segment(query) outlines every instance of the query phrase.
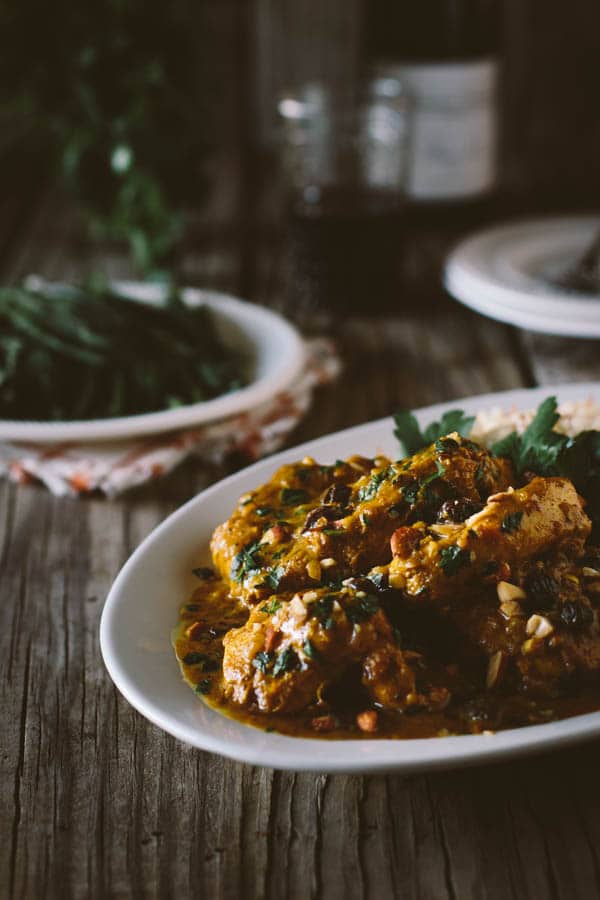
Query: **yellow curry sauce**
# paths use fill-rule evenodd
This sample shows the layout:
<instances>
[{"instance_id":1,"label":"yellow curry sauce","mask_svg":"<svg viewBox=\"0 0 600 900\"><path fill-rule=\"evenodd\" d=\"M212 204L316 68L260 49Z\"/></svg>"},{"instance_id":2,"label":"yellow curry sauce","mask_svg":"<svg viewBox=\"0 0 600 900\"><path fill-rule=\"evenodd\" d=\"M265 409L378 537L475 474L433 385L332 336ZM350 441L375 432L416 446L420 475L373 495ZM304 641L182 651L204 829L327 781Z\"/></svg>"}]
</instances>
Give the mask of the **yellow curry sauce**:
<instances>
[{"instance_id":1,"label":"yellow curry sauce","mask_svg":"<svg viewBox=\"0 0 600 900\"><path fill-rule=\"evenodd\" d=\"M356 457L324 467L310 459L280 468L269 482L241 498L231 518L216 530L211 546L214 569L196 569L199 585L182 609L173 640L184 678L202 700L218 711L257 727L292 735L335 738L412 738L483 732L549 721L599 709L600 635L597 606L600 599L600 556L590 545L591 524L569 479L532 477L517 481L508 461L494 459L485 449L453 433L408 459L397 461Z\"/></svg>"}]
</instances>

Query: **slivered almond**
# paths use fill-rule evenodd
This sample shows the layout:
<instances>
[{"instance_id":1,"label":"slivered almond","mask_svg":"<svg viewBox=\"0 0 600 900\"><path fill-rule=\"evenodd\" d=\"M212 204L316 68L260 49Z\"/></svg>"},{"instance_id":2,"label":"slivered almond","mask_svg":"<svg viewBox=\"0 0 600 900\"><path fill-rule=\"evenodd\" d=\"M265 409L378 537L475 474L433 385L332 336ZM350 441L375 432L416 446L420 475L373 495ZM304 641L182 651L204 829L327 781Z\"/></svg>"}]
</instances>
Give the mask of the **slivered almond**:
<instances>
[{"instance_id":1,"label":"slivered almond","mask_svg":"<svg viewBox=\"0 0 600 900\"><path fill-rule=\"evenodd\" d=\"M506 664L506 659L505 654L501 651L496 651L491 657L488 664L486 679L486 687L491 690L499 681L503 675Z\"/></svg>"},{"instance_id":2,"label":"slivered almond","mask_svg":"<svg viewBox=\"0 0 600 900\"><path fill-rule=\"evenodd\" d=\"M587 578L594 578L600 576L600 571L592 567L584 566L582 569L582 574Z\"/></svg>"},{"instance_id":3,"label":"slivered almond","mask_svg":"<svg viewBox=\"0 0 600 900\"><path fill-rule=\"evenodd\" d=\"M306 569L307 573L312 580L316 581L320 581L321 577L321 565L318 560L311 560L306 564Z\"/></svg>"},{"instance_id":4,"label":"slivered almond","mask_svg":"<svg viewBox=\"0 0 600 900\"><path fill-rule=\"evenodd\" d=\"M538 638L544 638L553 633L554 629L553 624L545 617L534 613L528 620L526 624L526 634L531 637Z\"/></svg>"},{"instance_id":5,"label":"slivered almond","mask_svg":"<svg viewBox=\"0 0 600 900\"><path fill-rule=\"evenodd\" d=\"M509 601L521 600L526 598L525 592L518 586L506 581L499 581L497 585L497 593L499 601L502 603Z\"/></svg>"},{"instance_id":6,"label":"slivered almond","mask_svg":"<svg viewBox=\"0 0 600 900\"><path fill-rule=\"evenodd\" d=\"M302 601L305 603L314 602L318 597L317 591L308 591L303 593L302 597Z\"/></svg>"},{"instance_id":7,"label":"slivered almond","mask_svg":"<svg viewBox=\"0 0 600 900\"><path fill-rule=\"evenodd\" d=\"M334 566L337 564L335 559L331 557L326 557L328 558L321 559L320 562L321 567L326 569Z\"/></svg>"},{"instance_id":8,"label":"slivered almond","mask_svg":"<svg viewBox=\"0 0 600 900\"><path fill-rule=\"evenodd\" d=\"M517 601L509 600L500 604L500 611L503 616L508 619L517 616L523 615L523 611L521 605Z\"/></svg>"}]
</instances>

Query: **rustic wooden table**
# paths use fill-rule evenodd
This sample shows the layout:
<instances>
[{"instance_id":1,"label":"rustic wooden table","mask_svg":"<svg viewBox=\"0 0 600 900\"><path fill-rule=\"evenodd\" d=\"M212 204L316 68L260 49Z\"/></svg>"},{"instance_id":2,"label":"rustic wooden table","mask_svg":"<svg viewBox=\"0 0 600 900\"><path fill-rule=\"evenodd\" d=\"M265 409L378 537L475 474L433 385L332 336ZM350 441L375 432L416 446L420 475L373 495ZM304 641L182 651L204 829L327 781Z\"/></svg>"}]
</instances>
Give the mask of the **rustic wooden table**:
<instances>
[{"instance_id":1,"label":"rustic wooden table","mask_svg":"<svg viewBox=\"0 0 600 900\"><path fill-rule=\"evenodd\" d=\"M330 776L277 772L245 766L184 746L143 719L120 697L103 668L98 645L98 624L103 602L115 574L136 545L174 508L224 473L188 464L152 488L138 490L116 501L57 499L40 487L0 483L1 614L0 695L2 728L0 742L0 896L13 898L166 897L239 898L455 898L592 898L600 894L600 788L597 744L494 766L422 776ZM463 395L531 385L600 378L598 344L538 337L487 321L445 300L436 286L426 314L416 315L408 296L394 318L342 321L338 333L346 368L338 383L321 391L309 415L291 439L294 443L391 413L397 405L418 406ZM7 209L3 221L1 265L5 279L36 270L47 277L73 277L92 264L75 219L57 213L52 198L35 213ZM247 243L240 255L237 237L225 232L186 259L187 275L214 287L250 290L255 301L278 305L281 255L274 251L261 254L248 287L240 280L252 261ZM101 261L110 275L128 274L123 258L111 253Z\"/></svg>"}]
</instances>

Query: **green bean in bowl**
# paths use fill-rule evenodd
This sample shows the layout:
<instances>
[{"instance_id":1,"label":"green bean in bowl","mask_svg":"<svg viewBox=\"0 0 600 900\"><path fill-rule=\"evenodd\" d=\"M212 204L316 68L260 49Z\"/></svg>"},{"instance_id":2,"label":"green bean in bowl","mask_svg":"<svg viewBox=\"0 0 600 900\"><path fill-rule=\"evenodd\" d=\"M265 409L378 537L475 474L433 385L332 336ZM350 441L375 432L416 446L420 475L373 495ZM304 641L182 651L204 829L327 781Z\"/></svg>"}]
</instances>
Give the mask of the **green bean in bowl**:
<instances>
[{"instance_id":1,"label":"green bean in bowl","mask_svg":"<svg viewBox=\"0 0 600 900\"><path fill-rule=\"evenodd\" d=\"M204 305L187 305L176 291L167 292L161 304L149 304L107 287L85 288L30 279L25 286L0 288L0 418L13 420L61 421L112 418L158 411L209 400L247 385L246 361L238 349L230 346L221 337L210 309Z\"/></svg>"}]
</instances>

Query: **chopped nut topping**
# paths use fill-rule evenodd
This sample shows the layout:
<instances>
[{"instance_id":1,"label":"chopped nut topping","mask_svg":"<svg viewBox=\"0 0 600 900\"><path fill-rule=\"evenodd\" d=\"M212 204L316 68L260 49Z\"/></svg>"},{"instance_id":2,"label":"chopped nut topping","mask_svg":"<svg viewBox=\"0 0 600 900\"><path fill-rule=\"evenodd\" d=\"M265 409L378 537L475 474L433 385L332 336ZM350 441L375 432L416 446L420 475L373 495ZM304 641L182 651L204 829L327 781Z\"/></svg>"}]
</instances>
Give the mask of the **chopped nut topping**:
<instances>
[{"instance_id":1,"label":"chopped nut topping","mask_svg":"<svg viewBox=\"0 0 600 900\"><path fill-rule=\"evenodd\" d=\"M357 715L356 720L358 726L362 731L371 733L376 731L378 727L378 713L374 710L365 710Z\"/></svg>"},{"instance_id":2,"label":"chopped nut topping","mask_svg":"<svg viewBox=\"0 0 600 900\"><path fill-rule=\"evenodd\" d=\"M295 594L290 603L290 609L295 617L296 619L303 620L306 618L307 613L306 608L299 594Z\"/></svg>"},{"instance_id":3,"label":"chopped nut topping","mask_svg":"<svg viewBox=\"0 0 600 900\"><path fill-rule=\"evenodd\" d=\"M331 557L326 557L328 558L321 559L320 563L321 567L326 569L334 566L337 564L335 559Z\"/></svg>"},{"instance_id":4,"label":"chopped nut topping","mask_svg":"<svg viewBox=\"0 0 600 900\"><path fill-rule=\"evenodd\" d=\"M336 728L337 724L335 717L332 715L325 715L323 716L316 717L311 720L311 726L315 731L324 732L330 731Z\"/></svg>"},{"instance_id":5,"label":"chopped nut topping","mask_svg":"<svg viewBox=\"0 0 600 900\"><path fill-rule=\"evenodd\" d=\"M509 600L504 602L500 604L500 611L503 616L508 619L517 616L523 615L523 610L520 604L516 601Z\"/></svg>"},{"instance_id":6,"label":"chopped nut topping","mask_svg":"<svg viewBox=\"0 0 600 900\"><path fill-rule=\"evenodd\" d=\"M308 591L302 594L302 601L305 603L314 602L318 597L317 591Z\"/></svg>"},{"instance_id":7,"label":"chopped nut topping","mask_svg":"<svg viewBox=\"0 0 600 900\"><path fill-rule=\"evenodd\" d=\"M307 573L312 580L319 581L321 578L321 566L318 560L311 560L306 564L306 569Z\"/></svg>"},{"instance_id":8,"label":"chopped nut topping","mask_svg":"<svg viewBox=\"0 0 600 900\"><path fill-rule=\"evenodd\" d=\"M526 632L530 637L543 638L553 633L554 627L550 621L546 617L535 614L528 619L526 626Z\"/></svg>"},{"instance_id":9,"label":"chopped nut topping","mask_svg":"<svg viewBox=\"0 0 600 900\"><path fill-rule=\"evenodd\" d=\"M503 603L509 601L521 600L526 598L525 592L518 586L505 581L500 581L497 585L497 593L499 600Z\"/></svg>"},{"instance_id":10,"label":"chopped nut topping","mask_svg":"<svg viewBox=\"0 0 600 900\"><path fill-rule=\"evenodd\" d=\"M500 680L504 672L506 665L506 659L505 654L501 651L496 651L491 657L489 661L486 677L486 687L491 690Z\"/></svg>"},{"instance_id":11,"label":"chopped nut topping","mask_svg":"<svg viewBox=\"0 0 600 900\"><path fill-rule=\"evenodd\" d=\"M587 578L594 578L600 576L600 571L596 569L591 567L586 566L582 568L582 574Z\"/></svg>"}]
</instances>

